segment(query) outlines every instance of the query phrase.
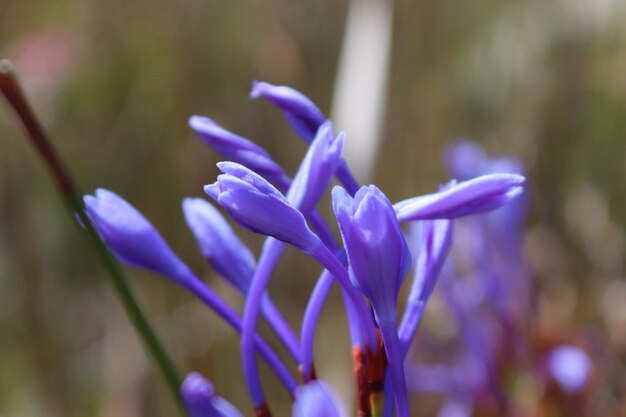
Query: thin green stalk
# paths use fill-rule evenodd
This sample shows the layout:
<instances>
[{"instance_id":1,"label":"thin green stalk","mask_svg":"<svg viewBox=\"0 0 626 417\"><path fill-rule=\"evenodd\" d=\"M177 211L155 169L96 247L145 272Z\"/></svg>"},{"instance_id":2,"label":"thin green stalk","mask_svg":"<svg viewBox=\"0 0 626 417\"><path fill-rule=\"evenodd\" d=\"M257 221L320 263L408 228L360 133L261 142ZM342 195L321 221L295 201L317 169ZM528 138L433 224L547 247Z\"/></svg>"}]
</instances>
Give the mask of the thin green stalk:
<instances>
[{"instance_id":1,"label":"thin green stalk","mask_svg":"<svg viewBox=\"0 0 626 417\"><path fill-rule=\"evenodd\" d=\"M180 396L179 391L181 380L178 372L143 313L122 270L102 241L84 211L79 195L76 191L73 181L69 172L63 165L46 134L30 106L18 83L11 63L7 60L0 60L0 89L22 123L27 132L27 136L47 166L56 185L66 208L73 222L77 214L84 227L87 237L92 244L102 265L107 272L113 287L131 322L147 350L162 374L183 415L186 415Z\"/></svg>"}]
</instances>

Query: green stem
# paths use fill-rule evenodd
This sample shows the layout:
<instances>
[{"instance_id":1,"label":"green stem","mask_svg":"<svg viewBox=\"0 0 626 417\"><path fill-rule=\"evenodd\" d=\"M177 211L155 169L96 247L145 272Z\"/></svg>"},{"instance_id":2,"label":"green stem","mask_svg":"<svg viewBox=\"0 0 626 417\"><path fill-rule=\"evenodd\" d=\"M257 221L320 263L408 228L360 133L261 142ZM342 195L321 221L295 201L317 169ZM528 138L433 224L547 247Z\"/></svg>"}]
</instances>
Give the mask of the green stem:
<instances>
[{"instance_id":1,"label":"green stem","mask_svg":"<svg viewBox=\"0 0 626 417\"><path fill-rule=\"evenodd\" d=\"M178 372L143 313L124 274L119 265L103 243L84 211L79 195L76 191L69 171L65 169L45 132L31 108L16 79L12 64L6 60L1 60L0 65L0 89L11 106L17 114L27 132L27 135L47 166L62 198L68 212L74 222L76 214L85 228L87 237L92 243L102 265L107 272L112 285L132 324L142 340L145 347L161 372L182 414L186 416L179 392L181 381Z\"/></svg>"}]
</instances>

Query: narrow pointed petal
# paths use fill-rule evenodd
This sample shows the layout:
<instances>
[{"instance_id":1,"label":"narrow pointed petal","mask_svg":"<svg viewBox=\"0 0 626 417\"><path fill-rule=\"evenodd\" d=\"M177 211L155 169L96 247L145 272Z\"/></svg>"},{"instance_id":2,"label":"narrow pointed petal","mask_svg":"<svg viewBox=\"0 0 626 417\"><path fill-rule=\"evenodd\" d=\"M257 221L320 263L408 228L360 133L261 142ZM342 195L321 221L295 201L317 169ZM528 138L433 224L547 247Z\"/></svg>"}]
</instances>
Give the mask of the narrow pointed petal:
<instances>
[{"instance_id":1,"label":"narrow pointed petal","mask_svg":"<svg viewBox=\"0 0 626 417\"><path fill-rule=\"evenodd\" d=\"M169 277L173 279L182 279L188 269L174 253L156 229L139 211L118 195L105 189L97 189L94 197L90 195L83 196L87 214L106 245L119 260L128 265L147 269Z\"/></svg>"},{"instance_id":2,"label":"narrow pointed petal","mask_svg":"<svg viewBox=\"0 0 626 417\"><path fill-rule=\"evenodd\" d=\"M452 183L441 191L437 193L416 197L399 202L394 205L399 221L406 221L432 219L450 219L487 212L500 207L517 197L523 192L523 184L525 180L523 176L512 174L490 174L456 184Z\"/></svg>"},{"instance_id":3,"label":"narrow pointed petal","mask_svg":"<svg viewBox=\"0 0 626 417\"><path fill-rule=\"evenodd\" d=\"M200 198L185 198L182 205L185 219L194 236L203 255L209 262L215 270L243 293L247 293L255 266L255 261L251 252L247 247L237 236L226 220L213 205Z\"/></svg>"},{"instance_id":4,"label":"narrow pointed petal","mask_svg":"<svg viewBox=\"0 0 626 417\"><path fill-rule=\"evenodd\" d=\"M323 114L320 110L313 102L300 92L290 87L273 85L265 82L254 81L252 87L250 97L254 99L259 98L263 98L269 101L274 105L282 109L287 119L291 126L298 135L307 142L311 142L314 138L319 128L326 120Z\"/></svg>"},{"instance_id":5,"label":"narrow pointed petal","mask_svg":"<svg viewBox=\"0 0 626 417\"><path fill-rule=\"evenodd\" d=\"M339 417L341 416L337 402L337 396L328 385L320 381L313 381L299 387L295 395L295 400L292 411L292 417Z\"/></svg>"},{"instance_id":6,"label":"narrow pointed petal","mask_svg":"<svg viewBox=\"0 0 626 417\"><path fill-rule=\"evenodd\" d=\"M211 382L196 372L191 372L184 380L180 390L184 405L190 417L244 417L231 403L216 395L215 390Z\"/></svg>"},{"instance_id":7,"label":"narrow pointed petal","mask_svg":"<svg viewBox=\"0 0 626 417\"><path fill-rule=\"evenodd\" d=\"M344 142L344 134L333 137L332 123L326 122L319 129L315 139L312 143L297 173L286 197L292 205L305 213L310 212L317 204L328 187L333 176L341 160L341 154Z\"/></svg>"}]
</instances>

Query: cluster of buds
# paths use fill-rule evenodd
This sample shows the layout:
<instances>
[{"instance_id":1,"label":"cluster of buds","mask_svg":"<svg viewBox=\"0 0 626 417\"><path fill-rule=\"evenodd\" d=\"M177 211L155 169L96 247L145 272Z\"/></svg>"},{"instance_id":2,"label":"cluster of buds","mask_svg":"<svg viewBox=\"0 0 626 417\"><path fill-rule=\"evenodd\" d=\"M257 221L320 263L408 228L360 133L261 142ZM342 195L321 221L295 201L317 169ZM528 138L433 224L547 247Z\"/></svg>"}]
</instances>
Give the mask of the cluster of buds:
<instances>
[{"instance_id":1,"label":"cluster of buds","mask_svg":"<svg viewBox=\"0 0 626 417\"><path fill-rule=\"evenodd\" d=\"M456 218L483 214L522 198L524 177L520 174L492 172L455 179L431 194L409 198L394 204L374 185L360 186L341 155L346 135L335 132L332 124L312 101L292 88L255 81L250 97L264 99L280 109L296 134L310 145L293 178L263 149L249 140L227 130L209 118L192 116L189 123L199 137L228 161L217 163L222 174L203 188L209 199L187 198L182 202L184 216L201 252L216 271L246 297L243 313L239 314L223 300L180 259L146 218L121 197L110 191L100 189L92 196L85 196L86 213L110 251L123 263L155 272L190 292L225 320L241 338L241 357L247 389L258 416L266 417L272 415L257 369L256 354L267 363L294 400L292 416L339 416L342 407L328 384L316 373L313 361L315 330L325 301L333 285L337 283L344 298L352 346L357 390L356 407L359 416L389 416L410 417L409 394L412 382L404 364L425 307L434 289L452 242L452 226ZM267 287L286 246L291 246L317 261L322 269L303 313L300 329L291 328L272 299ZM185 380L179 392L191 417L233 417L242 414L217 394L211 382L193 371ZM257 331L259 316L264 318L300 370L296 376ZM267 236L257 259L239 238L211 200L246 230ZM342 240L336 239L329 224L318 212L317 206L334 179L340 184L332 188L332 207ZM401 285L411 268L415 272L407 300L399 300ZM405 238L405 234L418 228L421 232L415 239ZM400 306L405 306L400 318L397 313Z\"/></svg>"}]
</instances>

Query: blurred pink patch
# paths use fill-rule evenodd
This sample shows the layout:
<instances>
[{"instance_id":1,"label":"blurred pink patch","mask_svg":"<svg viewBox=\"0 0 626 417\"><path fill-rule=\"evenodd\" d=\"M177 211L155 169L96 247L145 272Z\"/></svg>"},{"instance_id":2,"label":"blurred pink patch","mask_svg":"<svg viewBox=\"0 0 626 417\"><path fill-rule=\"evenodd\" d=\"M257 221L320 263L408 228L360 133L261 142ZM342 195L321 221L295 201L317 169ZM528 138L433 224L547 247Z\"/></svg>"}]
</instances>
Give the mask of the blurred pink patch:
<instances>
[{"instance_id":1,"label":"blurred pink patch","mask_svg":"<svg viewBox=\"0 0 626 417\"><path fill-rule=\"evenodd\" d=\"M44 93L65 79L71 72L74 66L77 49L76 42L68 31L56 28L39 31L18 39L7 46L4 55L13 61L22 82L24 88L28 94L36 95Z\"/></svg>"}]
</instances>

